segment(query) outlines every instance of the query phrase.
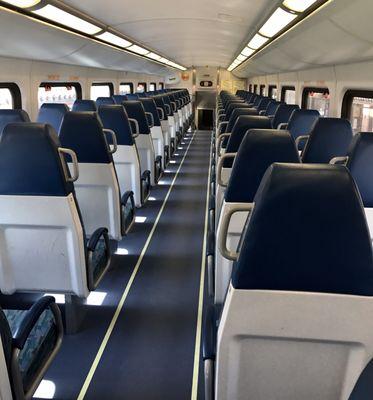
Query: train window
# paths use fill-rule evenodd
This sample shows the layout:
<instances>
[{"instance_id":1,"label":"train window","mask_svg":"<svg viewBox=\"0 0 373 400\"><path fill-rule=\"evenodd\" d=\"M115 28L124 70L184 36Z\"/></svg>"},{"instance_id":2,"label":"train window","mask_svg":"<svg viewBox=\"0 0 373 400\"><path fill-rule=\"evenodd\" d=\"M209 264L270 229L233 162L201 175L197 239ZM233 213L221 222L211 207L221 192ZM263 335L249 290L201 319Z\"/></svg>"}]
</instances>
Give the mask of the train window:
<instances>
[{"instance_id":1,"label":"train window","mask_svg":"<svg viewBox=\"0 0 373 400\"><path fill-rule=\"evenodd\" d=\"M254 93L257 94L257 91L258 85L254 85Z\"/></svg>"},{"instance_id":2,"label":"train window","mask_svg":"<svg viewBox=\"0 0 373 400\"><path fill-rule=\"evenodd\" d=\"M302 101L302 108L307 109L313 109L318 111L322 117L329 117L330 100L330 96L328 88L314 88L308 87L303 90Z\"/></svg>"},{"instance_id":3,"label":"train window","mask_svg":"<svg viewBox=\"0 0 373 400\"><path fill-rule=\"evenodd\" d=\"M114 93L114 88L113 84L110 82L108 83L93 83L91 86L90 96L91 100L95 100L99 97L111 97Z\"/></svg>"},{"instance_id":4,"label":"train window","mask_svg":"<svg viewBox=\"0 0 373 400\"><path fill-rule=\"evenodd\" d=\"M44 82L40 84L38 91L38 103L39 109L43 103L60 103L65 104L71 109L75 100L82 98L82 90L80 84L75 82Z\"/></svg>"},{"instance_id":5,"label":"train window","mask_svg":"<svg viewBox=\"0 0 373 400\"><path fill-rule=\"evenodd\" d=\"M0 109L12 109L14 108L13 103L13 99L11 91L7 88L1 88L0 86Z\"/></svg>"},{"instance_id":6,"label":"train window","mask_svg":"<svg viewBox=\"0 0 373 400\"><path fill-rule=\"evenodd\" d=\"M277 90L277 86L275 85L269 85L268 92L268 96L273 99L276 100L277 100L277 95L278 91Z\"/></svg>"},{"instance_id":7,"label":"train window","mask_svg":"<svg viewBox=\"0 0 373 400\"><path fill-rule=\"evenodd\" d=\"M249 92L252 93L253 86L251 83L249 86Z\"/></svg>"},{"instance_id":8,"label":"train window","mask_svg":"<svg viewBox=\"0 0 373 400\"><path fill-rule=\"evenodd\" d=\"M265 92L265 85L260 85L260 95L263 96L264 96Z\"/></svg>"},{"instance_id":9,"label":"train window","mask_svg":"<svg viewBox=\"0 0 373 400\"><path fill-rule=\"evenodd\" d=\"M152 92L156 90L156 83L152 82L153 83L150 83L149 87L149 91L150 91Z\"/></svg>"},{"instance_id":10,"label":"train window","mask_svg":"<svg viewBox=\"0 0 373 400\"><path fill-rule=\"evenodd\" d=\"M132 94L134 90L133 91L133 87L134 87L132 82L125 82L120 84L119 91L120 95Z\"/></svg>"},{"instance_id":11,"label":"train window","mask_svg":"<svg viewBox=\"0 0 373 400\"><path fill-rule=\"evenodd\" d=\"M164 84L165 83L161 82L159 84L159 89L162 90L164 89Z\"/></svg>"},{"instance_id":12,"label":"train window","mask_svg":"<svg viewBox=\"0 0 373 400\"><path fill-rule=\"evenodd\" d=\"M147 84L144 82L139 82L137 86L137 88L136 92L141 93L143 93L147 91Z\"/></svg>"},{"instance_id":13,"label":"train window","mask_svg":"<svg viewBox=\"0 0 373 400\"><path fill-rule=\"evenodd\" d=\"M355 133L360 132L366 132L373 131L373 91L355 90L348 90L345 95L343 100L342 111L342 117L350 120Z\"/></svg>"},{"instance_id":14,"label":"train window","mask_svg":"<svg viewBox=\"0 0 373 400\"><path fill-rule=\"evenodd\" d=\"M288 104L294 104L296 103L295 99L296 95L295 87L293 86L283 86L281 92L281 101L283 101L287 103Z\"/></svg>"},{"instance_id":15,"label":"train window","mask_svg":"<svg viewBox=\"0 0 373 400\"><path fill-rule=\"evenodd\" d=\"M20 109L22 108L21 97L21 93L19 87L14 83L0 83L0 109Z\"/></svg>"}]
</instances>

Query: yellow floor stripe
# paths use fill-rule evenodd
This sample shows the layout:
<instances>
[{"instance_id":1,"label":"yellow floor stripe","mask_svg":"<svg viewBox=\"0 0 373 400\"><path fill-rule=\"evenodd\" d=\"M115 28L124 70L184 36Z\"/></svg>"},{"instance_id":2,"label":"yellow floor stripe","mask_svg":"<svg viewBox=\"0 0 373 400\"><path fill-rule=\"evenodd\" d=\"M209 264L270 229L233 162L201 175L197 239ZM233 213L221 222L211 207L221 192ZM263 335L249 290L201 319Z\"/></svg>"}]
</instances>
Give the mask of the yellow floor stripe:
<instances>
[{"instance_id":1,"label":"yellow floor stripe","mask_svg":"<svg viewBox=\"0 0 373 400\"><path fill-rule=\"evenodd\" d=\"M165 207L173 187L189 150L190 146L193 141L196 133L194 132L183 157L170 186L154 224L140 255L129 280L120 300L113 317L108 328L98 351L78 396L76 400L82 400L85 396L101 359L114 328L121 311L124 305L126 299L134 281L140 266L147 250Z\"/></svg>"},{"instance_id":2,"label":"yellow floor stripe","mask_svg":"<svg viewBox=\"0 0 373 400\"><path fill-rule=\"evenodd\" d=\"M197 400L198 394L199 369L200 361L201 338L202 332L202 318L203 314L204 292L205 280L206 260L207 238L208 225L209 207L210 186L211 168L211 143L210 146L210 152L209 169L207 186L205 218L204 237L202 252L201 271L200 281L199 296L198 308L197 321L196 333L195 346L194 359L193 374L192 383L191 400Z\"/></svg>"}]
</instances>

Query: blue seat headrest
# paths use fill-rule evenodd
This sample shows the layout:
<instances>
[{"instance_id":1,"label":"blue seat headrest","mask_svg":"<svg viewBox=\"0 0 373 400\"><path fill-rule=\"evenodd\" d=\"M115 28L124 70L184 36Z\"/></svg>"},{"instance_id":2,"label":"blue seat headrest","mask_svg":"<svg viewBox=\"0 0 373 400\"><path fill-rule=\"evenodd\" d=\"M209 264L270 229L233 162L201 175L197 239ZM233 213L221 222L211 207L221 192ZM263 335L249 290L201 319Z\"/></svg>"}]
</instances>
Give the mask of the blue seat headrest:
<instances>
[{"instance_id":1,"label":"blue seat headrest","mask_svg":"<svg viewBox=\"0 0 373 400\"><path fill-rule=\"evenodd\" d=\"M236 108L250 108L252 107L248 104L240 102L236 103L230 103L228 107L227 107L225 120L228 122L233 112Z\"/></svg>"},{"instance_id":2,"label":"blue seat headrest","mask_svg":"<svg viewBox=\"0 0 373 400\"><path fill-rule=\"evenodd\" d=\"M242 115L258 115L258 111L254 108L249 108L246 107L242 108L235 108L232 113L229 119L229 121L226 127L225 132L231 132L238 117Z\"/></svg>"},{"instance_id":3,"label":"blue seat headrest","mask_svg":"<svg viewBox=\"0 0 373 400\"><path fill-rule=\"evenodd\" d=\"M348 154L347 166L351 173L358 187L365 207L373 207L373 186L372 182L373 172L373 132L365 132L354 135Z\"/></svg>"},{"instance_id":4,"label":"blue seat headrest","mask_svg":"<svg viewBox=\"0 0 373 400\"><path fill-rule=\"evenodd\" d=\"M161 124L157 108L155 101L151 98L141 98L140 100L144 107L145 111L151 113L153 116L154 122L154 126L161 126Z\"/></svg>"},{"instance_id":5,"label":"blue seat headrest","mask_svg":"<svg viewBox=\"0 0 373 400\"><path fill-rule=\"evenodd\" d=\"M332 158L346 155L352 139L353 134L350 122L348 120L337 118L319 118L315 124L302 154L302 161L305 163L329 163Z\"/></svg>"},{"instance_id":6,"label":"blue seat headrest","mask_svg":"<svg viewBox=\"0 0 373 400\"><path fill-rule=\"evenodd\" d=\"M262 98L257 107L258 112L266 110L269 104L270 103L274 101L270 98L266 97L263 98Z\"/></svg>"},{"instance_id":7,"label":"blue seat headrest","mask_svg":"<svg viewBox=\"0 0 373 400\"><path fill-rule=\"evenodd\" d=\"M300 163L300 159L294 141L288 132L283 130L263 129L252 129L247 132L240 146L234 162L229 182L225 194L225 202L241 202L252 203L263 176L270 165L276 162L296 163Z\"/></svg>"},{"instance_id":8,"label":"blue seat headrest","mask_svg":"<svg viewBox=\"0 0 373 400\"><path fill-rule=\"evenodd\" d=\"M66 196L73 192L73 184L66 181L58 149L60 145L57 134L53 128L49 125L26 122L9 123L5 128L0 138L0 188L0 195L27 196Z\"/></svg>"},{"instance_id":9,"label":"blue seat headrest","mask_svg":"<svg viewBox=\"0 0 373 400\"><path fill-rule=\"evenodd\" d=\"M232 284L237 289L270 290L331 293L373 296L373 265L371 241L359 193L351 176L345 166L290 164L273 164L266 173L255 197L255 207L247 224L238 261L234 264L232 274Z\"/></svg>"},{"instance_id":10,"label":"blue seat headrest","mask_svg":"<svg viewBox=\"0 0 373 400\"><path fill-rule=\"evenodd\" d=\"M126 111L129 118L132 118L138 121L140 132L140 134L149 134L150 132L149 126L147 120L144 108L142 102L138 100L136 102L135 100L131 101L127 101L123 102L123 106L124 106Z\"/></svg>"},{"instance_id":11,"label":"blue seat headrest","mask_svg":"<svg viewBox=\"0 0 373 400\"><path fill-rule=\"evenodd\" d=\"M44 124L50 124L54 129L58 134L62 123L62 121L65 115L69 110L68 106L66 104L50 103L44 103L40 108L37 119L37 122Z\"/></svg>"},{"instance_id":12,"label":"blue seat headrest","mask_svg":"<svg viewBox=\"0 0 373 400\"><path fill-rule=\"evenodd\" d=\"M102 105L114 105L115 103L114 99L111 97L98 97L96 100L96 104L97 108Z\"/></svg>"},{"instance_id":13,"label":"blue seat headrest","mask_svg":"<svg viewBox=\"0 0 373 400\"><path fill-rule=\"evenodd\" d=\"M74 103L72 109L72 111L77 112L95 112L97 111L97 107L95 101L91 100L76 99Z\"/></svg>"},{"instance_id":14,"label":"blue seat headrest","mask_svg":"<svg viewBox=\"0 0 373 400\"><path fill-rule=\"evenodd\" d=\"M239 116L233 128L226 147L226 153L235 153L237 152L244 137L247 131L251 129L271 129L271 122L268 117L262 116L242 115L244 116ZM233 159L225 159L224 162L224 167L227 168L231 167L233 163Z\"/></svg>"},{"instance_id":15,"label":"blue seat headrest","mask_svg":"<svg viewBox=\"0 0 373 400\"><path fill-rule=\"evenodd\" d=\"M103 126L96 113L92 112L70 112L65 115L60 131L59 137L63 147L71 149L76 153L79 163L86 163L107 164L112 162L112 157L109 151L108 145L103 132Z\"/></svg>"},{"instance_id":16,"label":"blue seat headrest","mask_svg":"<svg viewBox=\"0 0 373 400\"><path fill-rule=\"evenodd\" d=\"M17 122L30 122L30 119L26 111L17 109L18 110L8 109L3 109L1 110L0 111L0 134L2 133L6 125L10 123Z\"/></svg>"},{"instance_id":17,"label":"blue seat headrest","mask_svg":"<svg viewBox=\"0 0 373 400\"><path fill-rule=\"evenodd\" d=\"M116 105L117 104L122 104L124 100L125 101L128 100L127 96L125 95L113 95L112 97Z\"/></svg>"},{"instance_id":18,"label":"blue seat headrest","mask_svg":"<svg viewBox=\"0 0 373 400\"><path fill-rule=\"evenodd\" d=\"M265 111L265 114L268 116L273 116L275 115L278 108L282 103L278 101L274 101L269 103Z\"/></svg>"},{"instance_id":19,"label":"blue seat headrest","mask_svg":"<svg viewBox=\"0 0 373 400\"><path fill-rule=\"evenodd\" d=\"M138 94L136 93L131 93L133 94L127 94L126 96L128 101L129 100L138 100L139 98Z\"/></svg>"},{"instance_id":20,"label":"blue seat headrest","mask_svg":"<svg viewBox=\"0 0 373 400\"><path fill-rule=\"evenodd\" d=\"M282 123L288 123L290 118L292 114L295 110L299 110L299 106L294 104L280 104L275 113L273 121L273 128L277 129L278 125Z\"/></svg>"},{"instance_id":21,"label":"blue seat headrest","mask_svg":"<svg viewBox=\"0 0 373 400\"><path fill-rule=\"evenodd\" d=\"M123 145L132 146L134 143L132 135L131 127L125 110L123 106L119 105L103 105L99 107L98 114L103 124L104 128L113 130L116 135L118 145Z\"/></svg>"},{"instance_id":22,"label":"blue seat headrest","mask_svg":"<svg viewBox=\"0 0 373 400\"><path fill-rule=\"evenodd\" d=\"M136 93L139 99L142 98L146 98L147 96L147 95L144 91L143 93L139 92L141 93Z\"/></svg>"},{"instance_id":23,"label":"blue seat headrest","mask_svg":"<svg viewBox=\"0 0 373 400\"><path fill-rule=\"evenodd\" d=\"M293 112L289 121L287 129L295 140L297 137L310 134L315 124L320 117L319 111L315 110L306 110L300 109Z\"/></svg>"}]
</instances>

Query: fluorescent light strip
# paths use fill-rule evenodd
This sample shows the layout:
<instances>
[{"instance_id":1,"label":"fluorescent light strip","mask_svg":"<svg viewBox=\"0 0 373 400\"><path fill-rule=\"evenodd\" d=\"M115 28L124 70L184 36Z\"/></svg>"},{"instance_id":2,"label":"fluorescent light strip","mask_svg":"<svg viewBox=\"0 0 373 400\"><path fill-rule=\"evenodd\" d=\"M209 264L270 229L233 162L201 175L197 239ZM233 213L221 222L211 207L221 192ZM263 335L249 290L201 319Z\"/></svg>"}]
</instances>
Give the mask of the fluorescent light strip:
<instances>
[{"instance_id":1,"label":"fluorescent light strip","mask_svg":"<svg viewBox=\"0 0 373 400\"><path fill-rule=\"evenodd\" d=\"M296 17L297 19L297 14L291 13L286 11L281 8L277 8L277 9L262 27L259 31L260 34L270 38L274 36L292 22Z\"/></svg>"},{"instance_id":2,"label":"fluorescent light strip","mask_svg":"<svg viewBox=\"0 0 373 400\"><path fill-rule=\"evenodd\" d=\"M150 51L144 48L137 45L133 45L127 49L138 54L143 55L147 55Z\"/></svg>"},{"instance_id":3,"label":"fluorescent light strip","mask_svg":"<svg viewBox=\"0 0 373 400\"><path fill-rule=\"evenodd\" d=\"M284 6L291 10L296 12L300 12L300 13L305 11L318 1L319 0L285 0L283 3Z\"/></svg>"},{"instance_id":4,"label":"fluorescent light strip","mask_svg":"<svg viewBox=\"0 0 373 400\"><path fill-rule=\"evenodd\" d=\"M28 8L34 6L39 3L40 3L41 0L2 0L6 3L22 8Z\"/></svg>"},{"instance_id":5,"label":"fluorescent light strip","mask_svg":"<svg viewBox=\"0 0 373 400\"><path fill-rule=\"evenodd\" d=\"M160 57L159 55L152 52L148 54L147 53L147 57L152 59L155 60L159 60L161 59L161 55Z\"/></svg>"},{"instance_id":6,"label":"fluorescent light strip","mask_svg":"<svg viewBox=\"0 0 373 400\"><path fill-rule=\"evenodd\" d=\"M43 7L32 12L47 19L60 24L81 32L86 34L93 35L97 34L102 28L88 22L57 7L49 4Z\"/></svg>"},{"instance_id":7,"label":"fluorescent light strip","mask_svg":"<svg viewBox=\"0 0 373 400\"><path fill-rule=\"evenodd\" d=\"M126 48L132 45L132 43L123 38L120 37L109 32L105 32L101 34L96 36L98 38L108 43L113 44L120 47L125 48Z\"/></svg>"},{"instance_id":8,"label":"fluorescent light strip","mask_svg":"<svg viewBox=\"0 0 373 400\"><path fill-rule=\"evenodd\" d=\"M255 50L256 50L265 44L269 39L260 35L261 34L256 34L251 40L248 44L247 46Z\"/></svg>"},{"instance_id":9,"label":"fluorescent light strip","mask_svg":"<svg viewBox=\"0 0 373 400\"><path fill-rule=\"evenodd\" d=\"M255 50L248 47L245 47L241 53L243 55L247 57L251 56L255 51Z\"/></svg>"}]
</instances>

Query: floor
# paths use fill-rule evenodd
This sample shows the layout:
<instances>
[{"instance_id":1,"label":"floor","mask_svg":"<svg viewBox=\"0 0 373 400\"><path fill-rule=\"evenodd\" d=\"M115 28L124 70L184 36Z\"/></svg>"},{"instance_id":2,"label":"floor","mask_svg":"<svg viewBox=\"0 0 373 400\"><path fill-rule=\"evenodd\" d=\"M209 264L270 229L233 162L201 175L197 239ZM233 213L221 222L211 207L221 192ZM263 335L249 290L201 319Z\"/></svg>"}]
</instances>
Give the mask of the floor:
<instances>
[{"instance_id":1,"label":"floor","mask_svg":"<svg viewBox=\"0 0 373 400\"><path fill-rule=\"evenodd\" d=\"M130 234L121 241L113 258L111 268L95 292L91 294L84 322L78 334L65 336L62 349L50 368L35 398L45 398L54 391L53 399L176 399L203 399L203 371L200 355L200 333L205 292L204 240L206 229L206 209L211 131L198 131L187 133L157 187L152 190L148 203L137 212L137 221Z\"/></svg>"}]
</instances>

